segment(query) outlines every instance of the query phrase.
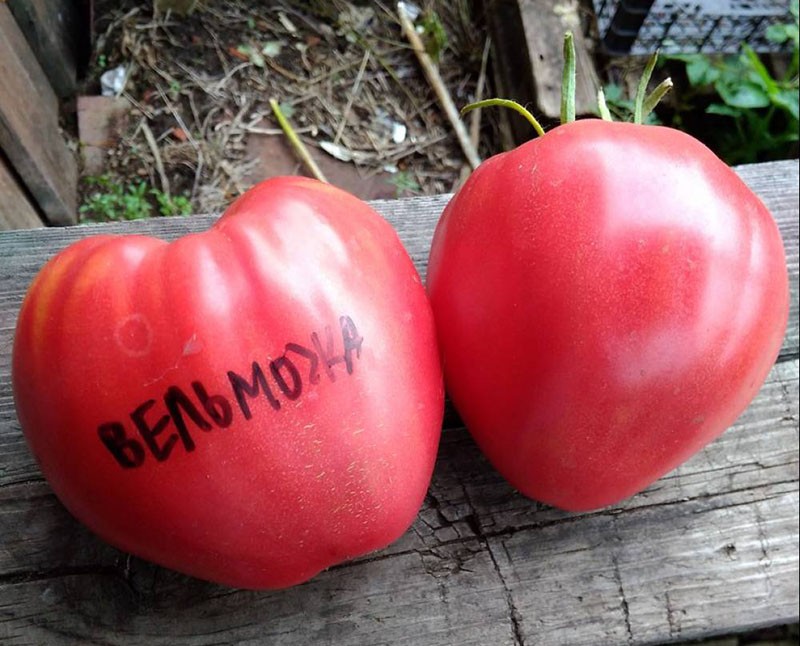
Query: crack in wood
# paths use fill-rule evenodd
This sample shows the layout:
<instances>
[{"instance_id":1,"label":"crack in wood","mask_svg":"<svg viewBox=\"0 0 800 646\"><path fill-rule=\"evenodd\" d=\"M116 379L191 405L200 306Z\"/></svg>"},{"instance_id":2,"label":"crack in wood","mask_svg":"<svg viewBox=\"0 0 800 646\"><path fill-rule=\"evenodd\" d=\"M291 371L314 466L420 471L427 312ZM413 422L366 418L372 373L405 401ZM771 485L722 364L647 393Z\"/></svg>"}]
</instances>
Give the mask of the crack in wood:
<instances>
[{"instance_id":1,"label":"crack in wood","mask_svg":"<svg viewBox=\"0 0 800 646\"><path fill-rule=\"evenodd\" d=\"M504 598L507 606L508 614L508 618L510 622L515 646L525 646L524 634L521 627L522 618L514 600L513 594L499 564L491 544L486 539L484 542L488 554L503 590Z\"/></svg>"},{"instance_id":2,"label":"crack in wood","mask_svg":"<svg viewBox=\"0 0 800 646\"><path fill-rule=\"evenodd\" d=\"M466 517L474 521L469 524L481 544L486 550L502 588L515 646L525 646L525 640L522 628L522 616L515 602L513 593L500 566L491 544L478 519L478 513L474 504L463 481L460 486L470 514ZM510 563L511 561L510 555L506 554ZM500 542L505 550L505 545L501 540Z\"/></svg>"},{"instance_id":3,"label":"crack in wood","mask_svg":"<svg viewBox=\"0 0 800 646\"><path fill-rule=\"evenodd\" d=\"M42 477L37 478L29 478L15 481L7 482L0 482L0 490L8 488L17 487L23 487L47 484L47 481Z\"/></svg>"},{"instance_id":4,"label":"crack in wood","mask_svg":"<svg viewBox=\"0 0 800 646\"><path fill-rule=\"evenodd\" d=\"M130 587L124 571L120 570L117 566L109 565L92 564L81 566L66 566L38 571L21 571L10 573L0 574L0 586L9 585L15 585L75 576L108 576L121 578Z\"/></svg>"},{"instance_id":5,"label":"crack in wood","mask_svg":"<svg viewBox=\"0 0 800 646\"><path fill-rule=\"evenodd\" d=\"M623 616L627 640L628 645L634 643L630 614L630 608L628 603L623 585L620 567L617 555L612 549L611 560L615 582L617 583L620 600L620 606ZM616 521L614 527L616 533ZM617 532L617 538L619 541L619 536Z\"/></svg>"},{"instance_id":6,"label":"crack in wood","mask_svg":"<svg viewBox=\"0 0 800 646\"><path fill-rule=\"evenodd\" d=\"M681 634L682 627L680 623L676 623L675 615L670 596L669 591L665 591L665 603L667 615L667 619L669 632L669 636L673 637Z\"/></svg>"},{"instance_id":7,"label":"crack in wood","mask_svg":"<svg viewBox=\"0 0 800 646\"><path fill-rule=\"evenodd\" d=\"M679 505L684 505L688 502L708 500L733 494L754 491L754 487L745 487L740 489L714 493L702 494L695 497L637 506L626 509L606 509L595 512L504 528L493 531L485 531L479 521L479 516L465 491L465 499L471 513L463 519L474 532L476 536L462 536L444 540L436 539L437 545L424 548L415 548L374 554L334 565L327 570L334 571L411 555L436 555L435 551L441 547L451 547L476 541L483 546L497 565L489 543L493 539L501 540L513 537L517 533L549 528L565 524L580 522L587 518L609 516L614 518L633 513ZM90 564L82 566L66 566L40 571L26 571L14 573L0 573L0 584L14 584L65 576L77 575L108 574L113 571L127 581L126 571L121 571L119 567L105 564ZM781 485L796 485L796 480L788 480L769 484L770 487ZM751 505L749 501L727 504L727 508ZM789 491L763 497L759 500L767 500L791 493ZM121 553L126 560L128 574L130 569L129 555ZM715 508L703 508L690 513L704 513Z\"/></svg>"},{"instance_id":8,"label":"crack in wood","mask_svg":"<svg viewBox=\"0 0 800 646\"><path fill-rule=\"evenodd\" d=\"M767 591L767 596L771 597L773 593L773 584L771 574L772 558L769 552L770 542L766 531L764 518L759 508L755 506L754 513L756 521L757 533L761 555L759 559L759 563L764 576L764 580Z\"/></svg>"}]
</instances>

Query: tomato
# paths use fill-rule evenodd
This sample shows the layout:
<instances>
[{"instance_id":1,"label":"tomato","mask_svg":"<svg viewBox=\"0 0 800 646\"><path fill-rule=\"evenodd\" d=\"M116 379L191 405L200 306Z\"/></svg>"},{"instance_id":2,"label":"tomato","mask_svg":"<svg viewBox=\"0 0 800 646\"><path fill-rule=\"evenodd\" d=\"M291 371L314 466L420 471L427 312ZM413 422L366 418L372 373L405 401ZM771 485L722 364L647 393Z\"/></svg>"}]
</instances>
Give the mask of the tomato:
<instances>
[{"instance_id":1,"label":"tomato","mask_svg":"<svg viewBox=\"0 0 800 646\"><path fill-rule=\"evenodd\" d=\"M523 494L569 511L605 507L639 492L720 435L754 398L778 354L788 318L788 278L781 238L771 214L735 173L695 139L669 128L589 120L567 123L515 149L485 161L448 204L435 231L427 279L450 396L480 448L500 473Z\"/></svg>"},{"instance_id":2,"label":"tomato","mask_svg":"<svg viewBox=\"0 0 800 646\"><path fill-rule=\"evenodd\" d=\"M170 243L150 237L97 235L75 243L48 262L33 282L20 310L13 351L13 386L19 420L30 447L56 494L72 513L108 542L145 559L204 579L243 588L279 588L305 581L328 566L386 546L408 529L422 502L432 474L443 414L443 383L431 310L421 280L393 229L365 203L334 187L301 178L277 178L247 191L207 232L188 235Z\"/></svg>"}]
</instances>

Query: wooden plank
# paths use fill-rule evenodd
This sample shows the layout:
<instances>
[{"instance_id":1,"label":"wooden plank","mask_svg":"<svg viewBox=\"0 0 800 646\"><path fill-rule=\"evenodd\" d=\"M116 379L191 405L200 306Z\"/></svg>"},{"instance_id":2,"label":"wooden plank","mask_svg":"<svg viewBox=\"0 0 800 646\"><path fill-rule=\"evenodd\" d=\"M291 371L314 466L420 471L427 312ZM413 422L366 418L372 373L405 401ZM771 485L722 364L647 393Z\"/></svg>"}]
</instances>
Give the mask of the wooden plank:
<instances>
[{"instance_id":1,"label":"wooden plank","mask_svg":"<svg viewBox=\"0 0 800 646\"><path fill-rule=\"evenodd\" d=\"M584 37L580 18L581 6L579 0L563 0L557 3L550 0L519 0L522 24L524 29L528 54L531 61L536 100L537 104L544 114L552 118L559 118L560 112L563 60L563 34L569 30L573 33L576 56L577 77L576 82L576 111L577 115L596 114L597 106L597 90L601 85L596 71L590 42Z\"/></svg>"},{"instance_id":2,"label":"wooden plank","mask_svg":"<svg viewBox=\"0 0 800 646\"><path fill-rule=\"evenodd\" d=\"M24 289L43 262L69 242L97 232L155 233L169 239L210 226L214 217L198 217L0 233L0 488L0 641L11 644L122 643L126 644L291 643L379 644L644 644L688 639L798 620L798 464L798 338L787 334L782 355L756 399L732 428L696 456L638 496L606 510L574 515L541 505L516 494L487 463L455 416L449 413L430 492L413 526L397 543L378 553L334 568L301 587L275 594L233 591L173 573L125 555L96 539L63 509L41 477L24 444L14 413L8 377L11 336ZM784 236L790 271L797 282L797 160L738 169L772 210ZM423 275L432 232L447 196L374 203L400 234ZM797 329L796 302L790 329Z\"/></svg>"},{"instance_id":3,"label":"wooden plank","mask_svg":"<svg viewBox=\"0 0 800 646\"><path fill-rule=\"evenodd\" d=\"M534 90L530 59L524 46L525 36L519 12L518 0L483 0L481 3L491 38L491 76L496 96L515 100L535 111L533 107ZM529 123L524 118L501 109L496 116L499 120L501 142L503 150L510 150L516 145L532 138L533 134Z\"/></svg>"},{"instance_id":4,"label":"wooden plank","mask_svg":"<svg viewBox=\"0 0 800 646\"><path fill-rule=\"evenodd\" d=\"M740 166L736 168L739 175L761 198L773 214L786 214L785 218L780 215L779 220L787 257L790 291L790 318L782 353L786 352L787 347L793 348L796 354L800 329L798 313L800 298L800 277L798 271L798 232L800 228L800 217L798 217L798 197L785 189L787 184L797 185L800 181L800 165L795 162L774 162Z\"/></svg>"},{"instance_id":5,"label":"wooden plank","mask_svg":"<svg viewBox=\"0 0 800 646\"><path fill-rule=\"evenodd\" d=\"M57 95L63 97L73 94L76 88L77 78L77 53L78 5L74 0L6 0L9 8Z\"/></svg>"},{"instance_id":6,"label":"wooden plank","mask_svg":"<svg viewBox=\"0 0 800 646\"><path fill-rule=\"evenodd\" d=\"M125 556L95 539L64 511L42 481L0 488L0 517L4 521L3 542L6 554L0 569L0 606L15 607L0 632L10 643L66 644L75 639L112 643L205 643L215 636L229 642L285 637L288 643L328 641L345 644L400 643L430 644L467 643L621 644L643 643L680 637L684 639L796 619L797 579L797 460L794 479L754 478L742 489L686 496L676 486L670 502L585 515L557 514L515 494L486 464L464 431L446 432L430 495L415 525L402 542L374 557L339 566L300 588L281 593L234 592L182 576ZM527 516L510 526L492 521L496 502L464 488L475 476L490 481L503 500L513 498ZM350 627L346 634L325 632L326 622L333 615ZM772 382L797 375L797 361L778 365L787 375L773 375ZM767 457L778 445L763 443L756 458ZM8 568L11 557L35 569ZM704 471L705 459L695 459L693 470ZM727 468L729 475L742 466L735 463ZM796 425L797 397L793 401Z\"/></svg>"},{"instance_id":7,"label":"wooden plank","mask_svg":"<svg viewBox=\"0 0 800 646\"><path fill-rule=\"evenodd\" d=\"M40 227L44 225L35 209L28 199L24 191L19 184L4 156L0 150L0 230Z\"/></svg>"},{"instance_id":8,"label":"wooden plank","mask_svg":"<svg viewBox=\"0 0 800 646\"><path fill-rule=\"evenodd\" d=\"M576 55L576 111L578 115L597 114L597 90L600 86L589 41L584 36L580 17L582 9L579 0L564 0L560 2L549 0L485 0L486 12L493 38L494 71L500 82L500 92L507 98L532 106L535 115L558 121L560 112L563 60L563 38L566 31L573 32ZM522 120L509 121L517 143L530 139L533 133Z\"/></svg>"},{"instance_id":9,"label":"wooden plank","mask_svg":"<svg viewBox=\"0 0 800 646\"><path fill-rule=\"evenodd\" d=\"M0 147L50 222L56 224L76 223L77 181L77 164L74 156L67 147L58 127L58 100L5 3L0 3Z\"/></svg>"}]
</instances>

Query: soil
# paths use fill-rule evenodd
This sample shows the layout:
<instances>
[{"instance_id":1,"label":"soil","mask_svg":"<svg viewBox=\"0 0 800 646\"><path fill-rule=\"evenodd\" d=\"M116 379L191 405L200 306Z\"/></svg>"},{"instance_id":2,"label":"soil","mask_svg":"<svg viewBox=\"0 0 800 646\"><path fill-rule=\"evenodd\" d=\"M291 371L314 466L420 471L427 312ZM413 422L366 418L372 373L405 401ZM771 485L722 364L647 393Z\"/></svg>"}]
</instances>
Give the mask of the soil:
<instances>
[{"instance_id":1,"label":"soil","mask_svg":"<svg viewBox=\"0 0 800 646\"><path fill-rule=\"evenodd\" d=\"M121 186L144 182L167 195L188 197L192 212L218 212L250 186L265 177L283 174L309 174L290 146L268 102L274 98L329 180L365 199L452 192L464 175L465 156L399 24L394 3L300 0L264 3L259 0L207 0L186 16L154 9L152 2L140 0L94 0L93 50L82 94L100 95L102 74L121 67L126 77L116 99L78 102L85 162L82 186L84 195L95 189L97 176ZM457 107L492 93L485 74L487 35L481 15L470 0L420 2L418 22L428 49L437 58L439 70ZM474 137L483 158L497 152L497 124L485 110Z\"/></svg>"}]
</instances>

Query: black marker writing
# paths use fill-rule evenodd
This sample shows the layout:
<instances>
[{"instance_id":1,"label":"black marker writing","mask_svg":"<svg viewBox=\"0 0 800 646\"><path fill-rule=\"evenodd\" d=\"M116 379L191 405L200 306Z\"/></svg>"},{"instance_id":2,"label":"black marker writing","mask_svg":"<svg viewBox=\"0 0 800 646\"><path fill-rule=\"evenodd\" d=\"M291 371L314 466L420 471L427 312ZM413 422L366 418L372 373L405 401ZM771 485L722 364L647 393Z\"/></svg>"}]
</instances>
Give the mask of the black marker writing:
<instances>
[{"instance_id":1,"label":"black marker writing","mask_svg":"<svg viewBox=\"0 0 800 646\"><path fill-rule=\"evenodd\" d=\"M210 393L201 381L190 382L191 390L170 384L161 398L164 409L157 410L157 400L149 399L138 405L128 416L135 433L129 433L121 421L113 421L100 424L97 429L98 437L115 461L124 469L141 467L149 454L159 462L166 461L179 446L186 452L195 451L197 431L208 432L229 427L238 413L246 420L254 418L251 403L263 397L274 412L281 411L281 398L293 402L301 398L306 388L320 383L322 374L333 383L337 379L336 367L343 364L346 374L353 374L355 360L360 358L363 339L349 315L339 318L339 334L335 335L330 326L326 326L321 335L314 331L310 336L311 347L294 342L285 343L283 354L264 366L254 360L244 375L232 370L226 372L230 392Z\"/></svg>"}]
</instances>

